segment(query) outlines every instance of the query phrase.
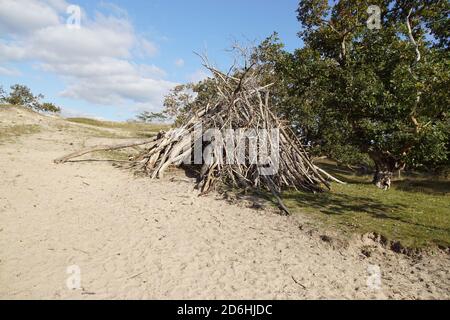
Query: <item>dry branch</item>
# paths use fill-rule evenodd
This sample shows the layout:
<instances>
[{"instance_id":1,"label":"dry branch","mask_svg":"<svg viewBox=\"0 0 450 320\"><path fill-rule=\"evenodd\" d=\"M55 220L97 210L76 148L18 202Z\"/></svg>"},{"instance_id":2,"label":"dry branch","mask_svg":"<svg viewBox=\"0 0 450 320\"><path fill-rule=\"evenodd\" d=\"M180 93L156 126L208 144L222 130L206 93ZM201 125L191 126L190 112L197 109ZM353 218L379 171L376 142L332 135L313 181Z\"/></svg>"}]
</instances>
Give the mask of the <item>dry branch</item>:
<instances>
[{"instance_id":1,"label":"dry branch","mask_svg":"<svg viewBox=\"0 0 450 320\"><path fill-rule=\"evenodd\" d=\"M76 158L89 153L100 151L109 151L127 148L130 147L134 147L136 146L148 144L153 142L157 139L156 137L152 138L152 139L144 141L128 143L124 143L115 145L99 145L90 147L77 151L54 160L54 162L58 164L60 163L64 163L74 158Z\"/></svg>"}]
</instances>

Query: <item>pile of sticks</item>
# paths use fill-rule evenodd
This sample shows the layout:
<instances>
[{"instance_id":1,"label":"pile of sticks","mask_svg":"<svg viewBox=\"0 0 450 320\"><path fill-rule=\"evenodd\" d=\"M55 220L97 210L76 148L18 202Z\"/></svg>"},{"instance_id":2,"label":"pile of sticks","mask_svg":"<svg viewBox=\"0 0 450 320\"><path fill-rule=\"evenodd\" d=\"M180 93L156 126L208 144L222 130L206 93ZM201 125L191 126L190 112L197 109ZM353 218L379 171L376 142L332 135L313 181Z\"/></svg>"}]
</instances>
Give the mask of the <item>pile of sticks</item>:
<instances>
[{"instance_id":1,"label":"pile of sticks","mask_svg":"<svg viewBox=\"0 0 450 320\"><path fill-rule=\"evenodd\" d=\"M194 147L200 145L204 158L202 163L198 165L198 187L202 193L208 192L219 182L232 187L241 188L264 189L272 192L279 200L280 206L287 211L278 196L282 189L291 188L320 192L323 186L329 187L329 175L315 166L309 157L303 146L286 122L280 120L271 110L270 101L270 84L262 86L257 69L250 67L243 71L238 77L225 74L208 65L205 65L212 73L217 93L206 105L194 105L190 119L181 127L163 134L142 153L133 159L135 168L146 173L153 178L161 177L169 166L178 166L195 162ZM212 140L196 133L201 126L203 134L208 131L225 133L218 138L215 134ZM254 152L250 150L251 139L257 139L253 142ZM227 146L223 143L220 139L227 140ZM240 156L244 161L235 162ZM259 163L255 157L263 158ZM243 128L247 134L242 134ZM264 168L268 169L264 175ZM260 142L264 139L265 145Z\"/></svg>"},{"instance_id":2,"label":"pile of sticks","mask_svg":"<svg viewBox=\"0 0 450 320\"><path fill-rule=\"evenodd\" d=\"M289 213L279 196L282 189L291 188L319 192L330 185L329 180L334 178L313 164L304 147L292 130L287 122L281 120L272 112L270 94L270 85L263 85L257 68L251 67L241 70L238 76L223 73L206 64L213 76L209 79L215 83L217 94L202 105L193 104L189 119L182 127L159 133L157 137L145 142L145 150L130 159L130 167L153 178L160 178L170 166L188 166L197 172L197 186L203 194L213 189L218 183L237 188L264 190L270 191L278 201L281 209ZM79 152L56 160L56 162L64 162L83 153ZM209 132L209 138L205 137L205 132ZM197 158L200 149L201 160Z\"/></svg>"}]
</instances>

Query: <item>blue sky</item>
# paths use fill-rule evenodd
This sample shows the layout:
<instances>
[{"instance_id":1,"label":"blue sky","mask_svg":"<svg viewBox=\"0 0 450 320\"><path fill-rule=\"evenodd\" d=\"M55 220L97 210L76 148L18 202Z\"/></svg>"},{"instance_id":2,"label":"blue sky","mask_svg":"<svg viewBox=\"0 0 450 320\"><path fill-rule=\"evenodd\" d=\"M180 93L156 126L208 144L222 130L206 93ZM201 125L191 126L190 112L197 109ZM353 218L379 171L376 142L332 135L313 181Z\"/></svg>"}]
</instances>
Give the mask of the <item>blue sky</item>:
<instances>
[{"instance_id":1,"label":"blue sky","mask_svg":"<svg viewBox=\"0 0 450 320\"><path fill-rule=\"evenodd\" d=\"M206 76L199 59L193 52L206 52L211 60L220 68L228 68L231 56L225 51L233 41L260 41L276 30L289 51L302 46L297 34L300 26L296 19L297 0L221 0L194 0L190 1L172 0L113 0L109 1L23 0L0 0L0 83L6 88L15 83L27 84L35 93L43 93L47 100L62 106L68 116L90 116L114 120L132 119L136 113L143 110L157 111L162 109L162 96L176 84L199 79ZM71 4L81 7L80 29L68 29L66 23L69 16L66 10Z\"/></svg>"}]
</instances>

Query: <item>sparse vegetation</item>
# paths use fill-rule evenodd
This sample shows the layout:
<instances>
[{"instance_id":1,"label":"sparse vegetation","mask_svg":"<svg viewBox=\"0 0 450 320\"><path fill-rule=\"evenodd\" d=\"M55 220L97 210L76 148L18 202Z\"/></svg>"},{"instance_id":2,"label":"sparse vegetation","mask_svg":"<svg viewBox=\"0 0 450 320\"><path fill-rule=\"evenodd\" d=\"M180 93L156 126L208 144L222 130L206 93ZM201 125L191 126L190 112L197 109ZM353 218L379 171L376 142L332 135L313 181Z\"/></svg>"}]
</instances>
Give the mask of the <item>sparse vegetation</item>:
<instances>
[{"instance_id":1,"label":"sparse vegetation","mask_svg":"<svg viewBox=\"0 0 450 320\"><path fill-rule=\"evenodd\" d=\"M0 127L0 142L14 138L24 135L36 133L40 132L41 128L40 126L36 125L14 125L12 126L4 127Z\"/></svg>"},{"instance_id":2,"label":"sparse vegetation","mask_svg":"<svg viewBox=\"0 0 450 320\"><path fill-rule=\"evenodd\" d=\"M170 127L170 125L164 124L155 124L132 122L123 122L103 121L94 119L86 118L68 118L67 120L70 122L88 125L99 128L116 129L122 129L125 135L121 135L116 132L111 133L114 137L118 138L123 137L128 138L132 137L143 138L155 136L155 135L162 130L168 130ZM101 133L108 136L108 132L104 130L101 130Z\"/></svg>"}]
</instances>

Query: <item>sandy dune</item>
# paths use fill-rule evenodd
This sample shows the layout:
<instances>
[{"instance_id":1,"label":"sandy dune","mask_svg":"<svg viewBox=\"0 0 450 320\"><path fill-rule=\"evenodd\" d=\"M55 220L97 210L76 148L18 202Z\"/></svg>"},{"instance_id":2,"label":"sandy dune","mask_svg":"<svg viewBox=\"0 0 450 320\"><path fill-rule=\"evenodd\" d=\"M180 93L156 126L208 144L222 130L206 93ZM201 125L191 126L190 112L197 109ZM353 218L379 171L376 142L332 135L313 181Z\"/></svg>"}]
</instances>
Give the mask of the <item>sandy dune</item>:
<instances>
[{"instance_id":1,"label":"sandy dune","mask_svg":"<svg viewBox=\"0 0 450 320\"><path fill-rule=\"evenodd\" d=\"M112 141L91 138L73 124L63 128L64 121L40 117L40 121L34 120L44 128L40 133L20 137L15 142L0 142L0 299L70 299L132 298L159 299L240 299L361 298L365 299L384 298L450 298L450 258L443 253L427 256L418 261L386 250L370 240L354 239L346 247L320 240L321 231L311 232L310 224L304 224L304 217L283 217L266 210L249 209L245 204L231 204L214 196L198 197L192 183L176 178L157 181L135 177L129 172L112 167L110 163L93 162L56 165L51 160L82 146ZM80 268L81 289L69 290L66 284L68 277L67 268L74 265ZM0 118L5 126L8 121L34 121L21 111L22 117L15 119L16 114L0 112ZM381 273L379 288L369 286L372 265L379 266ZM363 243L377 248L369 259L360 253Z\"/></svg>"}]
</instances>

